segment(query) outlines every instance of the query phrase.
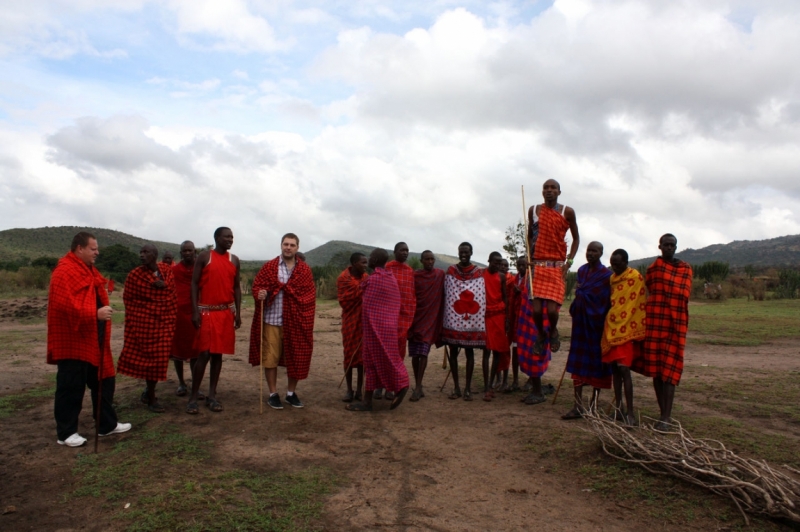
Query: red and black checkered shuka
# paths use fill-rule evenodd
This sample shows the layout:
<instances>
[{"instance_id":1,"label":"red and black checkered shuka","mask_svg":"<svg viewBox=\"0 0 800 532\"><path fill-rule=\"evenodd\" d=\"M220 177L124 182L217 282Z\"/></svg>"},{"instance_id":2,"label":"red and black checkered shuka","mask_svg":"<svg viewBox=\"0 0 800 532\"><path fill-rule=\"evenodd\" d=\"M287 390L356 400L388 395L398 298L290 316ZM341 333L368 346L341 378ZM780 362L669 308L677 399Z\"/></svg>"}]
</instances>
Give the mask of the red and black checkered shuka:
<instances>
[{"instance_id":1,"label":"red and black checkered shuka","mask_svg":"<svg viewBox=\"0 0 800 532\"><path fill-rule=\"evenodd\" d=\"M414 270L406 264L395 261L389 261L386 265L386 270L392 273L397 282L401 297L401 303L400 316L398 326L398 345L400 356L405 358L406 352L406 344L408 331L414 320L416 309L416 296Z\"/></svg>"},{"instance_id":2,"label":"red and black checkered shuka","mask_svg":"<svg viewBox=\"0 0 800 532\"><path fill-rule=\"evenodd\" d=\"M401 298L399 289L392 273L382 268L376 268L373 274L363 282L364 291L362 312L363 328L363 357L365 377L365 388L368 392L382 387L393 393L409 386L408 372L397 349L398 322L400 314Z\"/></svg>"},{"instance_id":3,"label":"red and black checkered shuka","mask_svg":"<svg viewBox=\"0 0 800 532\"><path fill-rule=\"evenodd\" d=\"M153 381L166 381L167 373L177 319L177 297L172 267L162 262L156 264L159 276L146 266L137 267L128 274L124 285L123 298L125 310L124 345L117 364L117 372L131 377ZM154 285L160 279L164 281L165 286L161 289Z\"/></svg>"},{"instance_id":4,"label":"red and black checkered shuka","mask_svg":"<svg viewBox=\"0 0 800 532\"><path fill-rule=\"evenodd\" d=\"M366 273L359 278L354 277L349 266L337 277L337 298L342 310L342 321L341 326L343 350L343 369L362 366L362 299L363 291L361 285L362 281L366 279Z\"/></svg>"},{"instance_id":5,"label":"red and black checkered shuka","mask_svg":"<svg viewBox=\"0 0 800 532\"><path fill-rule=\"evenodd\" d=\"M557 210L562 205L556 205L556 209L549 208L545 203L539 207L538 220L539 231L534 250L534 261L565 261L567 256L566 234L569 229L569 224L563 213L567 207L564 206L561 211ZM552 266L533 266L533 290L534 298L552 300L559 304L563 303L565 288L564 276L560 267Z\"/></svg>"},{"instance_id":6,"label":"red and black checkered shuka","mask_svg":"<svg viewBox=\"0 0 800 532\"><path fill-rule=\"evenodd\" d=\"M70 252L60 259L51 276L48 298L47 325L47 364L55 364L61 360L80 360L99 367L101 353L99 346L97 313L99 297L101 306L106 306L110 303L106 289L106 281L93 266L88 266L73 253ZM110 345L111 321L104 323L105 331L102 360L102 378L114 376L115 372Z\"/></svg>"},{"instance_id":7,"label":"red and black checkered shuka","mask_svg":"<svg viewBox=\"0 0 800 532\"><path fill-rule=\"evenodd\" d=\"M684 352L689 319L688 307L693 275L691 267L688 263L678 260L672 263L666 261L659 257L648 267L645 281L648 292L646 308L646 327L647 333L642 350L642 356L634 360L632 369L646 376L657 378L669 384L677 385L681 378L684 362Z\"/></svg>"},{"instance_id":8,"label":"red and black checkered shuka","mask_svg":"<svg viewBox=\"0 0 800 532\"><path fill-rule=\"evenodd\" d=\"M287 375L290 379L302 380L308 377L313 350L313 334L316 298L315 286L311 269L305 262L297 260L288 282L282 284L278 278L279 256L263 265L253 282L252 291L256 307L251 328L249 358L251 365L256 366L261 364L260 350L262 319L261 303L258 299L258 294L262 289L268 293L264 305L268 306L280 290L283 290L283 349L279 365L286 367Z\"/></svg>"}]
</instances>

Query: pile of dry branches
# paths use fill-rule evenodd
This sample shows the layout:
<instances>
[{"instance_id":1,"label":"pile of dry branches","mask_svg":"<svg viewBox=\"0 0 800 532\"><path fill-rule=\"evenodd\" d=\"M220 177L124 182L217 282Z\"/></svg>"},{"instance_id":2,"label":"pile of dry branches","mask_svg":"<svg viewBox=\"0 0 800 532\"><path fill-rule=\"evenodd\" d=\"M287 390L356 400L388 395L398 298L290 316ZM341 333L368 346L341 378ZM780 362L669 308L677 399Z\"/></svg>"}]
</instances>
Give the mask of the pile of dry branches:
<instances>
[{"instance_id":1,"label":"pile of dry branches","mask_svg":"<svg viewBox=\"0 0 800 532\"><path fill-rule=\"evenodd\" d=\"M611 456L640 466L653 473L673 476L703 487L733 500L744 517L745 523L750 524L746 512L800 523L800 471L785 465L780 472L763 461L740 457L716 440L692 438L676 421L668 434L655 431L651 427L653 420L643 419L640 427L634 429L615 422L602 412L586 413L583 417L588 421L587 430L599 438L606 453Z\"/></svg>"}]
</instances>

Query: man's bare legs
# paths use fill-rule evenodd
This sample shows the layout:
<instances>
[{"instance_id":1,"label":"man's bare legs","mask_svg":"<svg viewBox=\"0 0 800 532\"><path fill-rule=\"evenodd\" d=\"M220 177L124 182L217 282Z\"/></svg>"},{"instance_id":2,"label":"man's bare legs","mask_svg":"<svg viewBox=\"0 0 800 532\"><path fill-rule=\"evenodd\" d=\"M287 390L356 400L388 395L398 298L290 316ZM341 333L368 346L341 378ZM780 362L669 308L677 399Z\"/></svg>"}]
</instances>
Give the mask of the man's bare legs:
<instances>
[{"instance_id":1,"label":"man's bare legs","mask_svg":"<svg viewBox=\"0 0 800 532\"><path fill-rule=\"evenodd\" d=\"M660 417L659 421L655 426L656 429L665 431L669 430L671 421L671 413L674 401L675 385L665 382L658 378L654 378L653 383L660 410Z\"/></svg>"},{"instance_id":2,"label":"man's bare legs","mask_svg":"<svg viewBox=\"0 0 800 532\"><path fill-rule=\"evenodd\" d=\"M626 366L621 365L617 362L612 362L613 374L613 380L615 395L615 403L614 405L616 412L622 412L622 394L624 389L626 405L626 411L623 415L623 420L628 425L633 427L636 423L633 407L633 387L630 369Z\"/></svg>"},{"instance_id":3,"label":"man's bare legs","mask_svg":"<svg viewBox=\"0 0 800 532\"><path fill-rule=\"evenodd\" d=\"M415 381L415 388L411 398L408 400L415 402L421 398L425 397L422 383L425 371L427 367L428 360L428 356L416 356L412 358L412 365Z\"/></svg>"},{"instance_id":4,"label":"man's bare legs","mask_svg":"<svg viewBox=\"0 0 800 532\"><path fill-rule=\"evenodd\" d=\"M458 366L458 355L460 348L459 346L450 346L450 357L451 373L453 377L454 385L454 392L448 397L455 399L462 396L461 388L459 387ZM463 395L465 400L471 401L471 384L474 367L474 349L471 347L465 347L466 363L466 381Z\"/></svg>"}]
</instances>

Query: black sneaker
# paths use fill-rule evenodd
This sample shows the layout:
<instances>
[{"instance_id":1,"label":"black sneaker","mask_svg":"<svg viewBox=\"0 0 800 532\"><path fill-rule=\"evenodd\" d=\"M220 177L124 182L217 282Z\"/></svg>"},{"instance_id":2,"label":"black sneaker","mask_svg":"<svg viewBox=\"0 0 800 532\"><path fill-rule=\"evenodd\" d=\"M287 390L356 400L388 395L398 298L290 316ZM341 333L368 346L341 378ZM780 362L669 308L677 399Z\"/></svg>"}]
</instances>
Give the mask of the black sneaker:
<instances>
[{"instance_id":1,"label":"black sneaker","mask_svg":"<svg viewBox=\"0 0 800 532\"><path fill-rule=\"evenodd\" d=\"M303 408L304 404L300 401L298 396L295 392L292 396L286 395L284 400L288 403L293 407L298 408Z\"/></svg>"},{"instance_id":2,"label":"black sneaker","mask_svg":"<svg viewBox=\"0 0 800 532\"><path fill-rule=\"evenodd\" d=\"M279 410L284 408L279 396L277 393L270 395L267 402L270 407L274 409L278 409Z\"/></svg>"}]
</instances>

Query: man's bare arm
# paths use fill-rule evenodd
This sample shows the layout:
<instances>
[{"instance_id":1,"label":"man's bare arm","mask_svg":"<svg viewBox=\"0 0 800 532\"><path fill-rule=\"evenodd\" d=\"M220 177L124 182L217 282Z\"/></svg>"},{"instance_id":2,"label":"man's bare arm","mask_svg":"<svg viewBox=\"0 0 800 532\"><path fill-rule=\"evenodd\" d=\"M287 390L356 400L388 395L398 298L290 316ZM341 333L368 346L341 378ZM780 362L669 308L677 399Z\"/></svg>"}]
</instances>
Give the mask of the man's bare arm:
<instances>
[{"instance_id":1,"label":"man's bare arm","mask_svg":"<svg viewBox=\"0 0 800 532\"><path fill-rule=\"evenodd\" d=\"M233 255L232 260L236 267L236 272L234 282L234 292L236 313L235 322L235 328L238 329L241 325L241 294L240 271L240 262L237 256Z\"/></svg>"},{"instance_id":2,"label":"man's bare arm","mask_svg":"<svg viewBox=\"0 0 800 532\"><path fill-rule=\"evenodd\" d=\"M200 328L200 314L198 306L199 294L199 284L202 274L203 269L208 263L209 251L203 251L197 258L194 266L191 285L191 297L193 310L192 319L195 328Z\"/></svg>"}]
</instances>

